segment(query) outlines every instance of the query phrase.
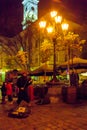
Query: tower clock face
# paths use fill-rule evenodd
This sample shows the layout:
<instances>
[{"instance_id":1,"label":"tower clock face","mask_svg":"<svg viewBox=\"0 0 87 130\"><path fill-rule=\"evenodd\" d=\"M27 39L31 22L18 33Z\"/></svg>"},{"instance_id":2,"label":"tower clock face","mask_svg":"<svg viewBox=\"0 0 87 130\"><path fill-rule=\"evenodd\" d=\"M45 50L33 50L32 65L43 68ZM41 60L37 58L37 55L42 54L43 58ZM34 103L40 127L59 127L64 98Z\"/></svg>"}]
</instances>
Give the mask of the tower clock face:
<instances>
[{"instance_id":1,"label":"tower clock face","mask_svg":"<svg viewBox=\"0 0 87 130\"><path fill-rule=\"evenodd\" d=\"M27 21L33 22L37 20L38 18L38 4L39 0L24 0L22 3L24 8L24 12L23 17L24 17L23 22L25 25Z\"/></svg>"}]
</instances>

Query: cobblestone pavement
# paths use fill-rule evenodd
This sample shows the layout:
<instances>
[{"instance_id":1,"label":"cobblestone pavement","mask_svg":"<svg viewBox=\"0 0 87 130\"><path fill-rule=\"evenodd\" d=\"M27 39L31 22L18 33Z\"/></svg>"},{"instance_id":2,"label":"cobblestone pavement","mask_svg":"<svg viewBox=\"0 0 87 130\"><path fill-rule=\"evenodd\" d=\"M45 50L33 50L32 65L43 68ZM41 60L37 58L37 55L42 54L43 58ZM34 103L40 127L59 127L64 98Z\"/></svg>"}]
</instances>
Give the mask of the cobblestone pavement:
<instances>
[{"instance_id":1,"label":"cobblestone pavement","mask_svg":"<svg viewBox=\"0 0 87 130\"><path fill-rule=\"evenodd\" d=\"M32 109L30 116L26 118L20 119L8 117L8 111L14 106L11 104L7 103L2 105L1 103L0 105L0 130L87 130L87 101L75 104L67 104L60 101L57 103L53 103L46 105L36 105L34 101L31 104L31 111Z\"/></svg>"}]
</instances>

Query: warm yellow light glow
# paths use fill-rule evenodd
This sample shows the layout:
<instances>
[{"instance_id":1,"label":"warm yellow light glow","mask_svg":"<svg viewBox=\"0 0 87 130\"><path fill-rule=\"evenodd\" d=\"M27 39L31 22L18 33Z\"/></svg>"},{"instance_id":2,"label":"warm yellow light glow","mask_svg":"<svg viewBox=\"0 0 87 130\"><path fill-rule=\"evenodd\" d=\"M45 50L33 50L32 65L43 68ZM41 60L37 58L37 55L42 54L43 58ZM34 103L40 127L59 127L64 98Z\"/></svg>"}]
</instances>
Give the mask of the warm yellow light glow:
<instances>
[{"instance_id":1,"label":"warm yellow light glow","mask_svg":"<svg viewBox=\"0 0 87 130\"><path fill-rule=\"evenodd\" d=\"M47 31L48 33L52 33L53 32L53 28L54 27L51 26L47 27Z\"/></svg>"},{"instance_id":2,"label":"warm yellow light glow","mask_svg":"<svg viewBox=\"0 0 87 130\"><path fill-rule=\"evenodd\" d=\"M51 17L55 17L57 15L57 11L53 11L50 13Z\"/></svg>"},{"instance_id":3,"label":"warm yellow light glow","mask_svg":"<svg viewBox=\"0 0 87 130\"><path fill-rule=\"evenodd\" d=\"M62 23L64 24L61 24L62 28L62 30L68 30L69 26L70 25L66 23Z\"/></svg>"},{"instance_id":4,"label":"warm yellow light glow","mask_svg":"<svg viewBox=\"0 0 87 130\"><path fill-rule=\"evenodd\" d=\"M61 23L62 19L62 16L56 16L55 19L56 24L57 23Z\"/></svg>"},{"instance_id":5,"label":"warm yellow light glow","mask_svg":"<svg viewBox=\"0 0 87 130\"><path fill-rule=\"evenodd\" d=\"M40 28L45 28L46 26L46 21L40 21L39 24Z\"/></svg>"},{"instance_id":6,"label":"warm yellow light glow","mask_svg":"<svg viewBox=\"0 0 87 130\"><path fill-rule=\"evenodd\" d=\"M83 73L80 74L83 76L87 76L87 72Z\"/></svg>"}]
</instances>

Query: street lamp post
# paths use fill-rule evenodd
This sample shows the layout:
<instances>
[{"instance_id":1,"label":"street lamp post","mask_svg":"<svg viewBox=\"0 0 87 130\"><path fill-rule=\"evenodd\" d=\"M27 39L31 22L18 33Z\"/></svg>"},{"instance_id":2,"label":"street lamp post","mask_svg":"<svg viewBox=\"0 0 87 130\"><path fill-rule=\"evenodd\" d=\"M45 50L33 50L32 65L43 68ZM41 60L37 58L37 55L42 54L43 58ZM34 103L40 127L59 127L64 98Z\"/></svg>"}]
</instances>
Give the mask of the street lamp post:
<instances>
[{"instance_id":1,"label":"street lamp post","mask_svg":"<svg viewBox=\"0 0 87 130\"><path fill-rule=\"evenodd\" d=\"M52 38L53 44L53 80L51 81L55 82L59 81L58 80L56 76L56 46L57 42L56 29L56 24L60 24L62 20L62 17L61 16L57 16L57 12L56 11L52 11L50 14L53 19L54 27L54 29L51 28L53 27L48 27L47 29L48 33L53 33L54 30L54 34ZM59 30L58 29L58 31L59 31Z\"/></svg>"},{"instance_id":2,"label":"street lamp post","mask_svg":"<svg viewBox=\"0 0 87 130\"><path fill-rule=\"evenodd\" d=\"M54 61L53 66L53 80L54 82L57 81L56 74L56 38L53 38L53 42L54 48L53 47L54 54L54 58L53 56Z\"/></svg>"},{"instance_id":3,"label":"street lamp post","mask_svg":"<svg viewBox=\"0 0 87 130\"><path fill-rule=\"evenodd\" d=\"M70 57L70 48L68 44L67 45L67 55L68 65L67 66L69 78L69 86L70 84L70 65L69 61ZM66 33L66 32L68 29L69 25L67 23L63 23L62 25L62 29L64 32L64 37Z\"/></svg>"},{"instance_id":4,"label":"street lamp post","mask_svg":"<svg viewBox=\"0 0 87 130\"><path fill-rule=\"evenodd\" d=\"M52 36L53 48L53 80L51 81L56 82L58 81L56 75L56 49L57 39L58 35L56 34L59 34L59 27L56 31L56 25L58 25L57 28L60 24L61 25L61 29L64 31L68 30L68 24L64 23L61 24L62 20L62 17L61 16L57 16L57 12L56 11L52 11L50 14L53 21L51 22L53 23L52 26L48 26L47 28L45 23L44 29L46 27L48 33L50 34L51 32ZM42 25L42 21L41 24L39 25ZM47 23L46 20L45 22Z\"/></svg>"}]
</instances>

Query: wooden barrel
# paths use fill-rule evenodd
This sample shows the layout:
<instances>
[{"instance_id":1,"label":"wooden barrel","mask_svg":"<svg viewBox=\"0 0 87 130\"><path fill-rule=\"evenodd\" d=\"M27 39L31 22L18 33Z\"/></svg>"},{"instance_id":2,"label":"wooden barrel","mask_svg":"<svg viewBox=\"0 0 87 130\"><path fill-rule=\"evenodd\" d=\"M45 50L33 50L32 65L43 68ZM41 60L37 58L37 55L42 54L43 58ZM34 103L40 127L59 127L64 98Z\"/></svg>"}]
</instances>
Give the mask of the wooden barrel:
<instances>
[{"instance_id":1,"label":"wooden barrel","mask_svg":"<svg viewBox=\"0 0 87 130\"><path fill-rule=\"evenodd\" d=\"M84 94L86 101L87 99L87 87L86 85Z\"/></svg>"},{"instance_id":2,"label":"wooden barrel","mask_svg":"<svg viewBox=\"0 0 87 130\"><path fill-rule=\"evenodd\" d=\"M67 87L63 86L61 92L63 102L66 102L67 100Z\"/></svg>"},{"instance_id":3,"label":"wooden barrel","mask_svg":"<svg viewBox=\"0 0 87 130\"><path fill-rule=\"evenodd\" d=\"M76 87L63 87L62 90L62 95L63 101L67 103L72 103L70 104L75 103L76 103L77 99L77 91Z\"/></svg>"},{"instance_id":4,"label":"wooden barrel","mask_svg":"<svg viewBox=\"0 0 87 130\"><path fill-rule=\"evenodd\" d=\"M67 103L76 103L77 99L77 91L76 87L67 87Z\"/></svg>"},{"instance_id":5,"label":"wooden barrel","mask_svg":"<svg viewBox=\"0 0 87 130\"><path fill-rule=\"evenodd\" d=\"M81 87L80 90L81 88L80 95L81 99L87 100L87 87Z\"/></svg>"}]
</instances>

